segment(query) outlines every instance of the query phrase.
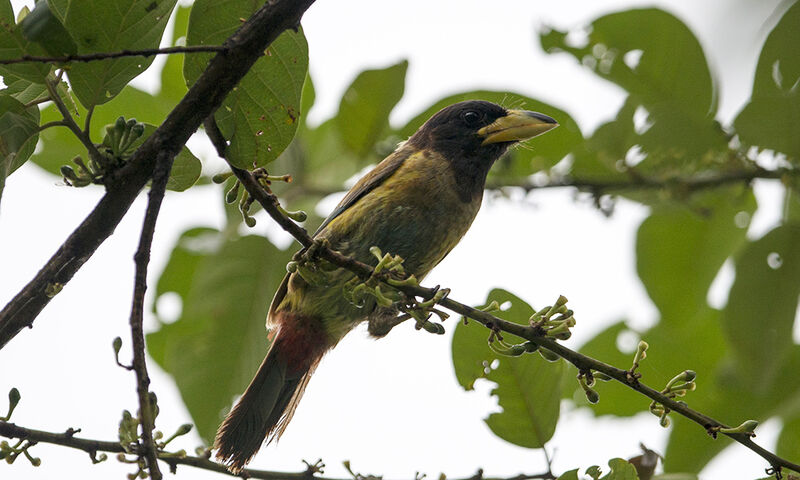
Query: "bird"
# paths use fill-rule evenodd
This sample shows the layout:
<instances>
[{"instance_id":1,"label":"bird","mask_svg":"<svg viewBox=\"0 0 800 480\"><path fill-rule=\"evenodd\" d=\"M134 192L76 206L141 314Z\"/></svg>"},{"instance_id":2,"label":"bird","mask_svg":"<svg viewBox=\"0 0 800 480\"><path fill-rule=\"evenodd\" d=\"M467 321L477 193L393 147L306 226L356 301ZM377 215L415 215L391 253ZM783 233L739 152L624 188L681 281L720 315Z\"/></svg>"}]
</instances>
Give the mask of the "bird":
<instances>
[{"instance_id":1,"label":"bird","mask_svg":"<svg viewBox=\"0 0 800 480\"><path fill-rule=\"evenodd\" d=\"M409 138L354 185L316 231L313 238L352 258L375 266L377 259L369 250L374 247L402 258L404 271L420 280L452 250L469 229L481 205L487 174L494 163L513 145L558 127L556 120L541 113L507 108L487 101L471 100L449 105L433 115ZM287 274L275 294L268 312L267 325L270 347L254 378L222 423L215 438L216 457L234 473L239 473L263 445L280 437L292 417L312 374L324 355L357 325L365 321L375 324L398 317L397 308L378 306L373 299L357 306L344 296L344 285L356 276L343 268L326 273L326 282L309 282L298 272ZM389 332L370 328L370 333L379 337Z\"/></svg>"}]
</instances>

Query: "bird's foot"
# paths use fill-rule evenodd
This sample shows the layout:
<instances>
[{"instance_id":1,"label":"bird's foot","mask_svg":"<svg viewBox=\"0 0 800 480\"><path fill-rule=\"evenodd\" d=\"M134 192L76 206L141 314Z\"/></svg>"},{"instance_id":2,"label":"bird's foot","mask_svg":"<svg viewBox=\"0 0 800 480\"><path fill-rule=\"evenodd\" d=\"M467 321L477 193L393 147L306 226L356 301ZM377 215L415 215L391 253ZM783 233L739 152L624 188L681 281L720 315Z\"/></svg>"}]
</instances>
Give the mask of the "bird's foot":
<instances>
[{"instance_id":1,"label":"bird's foot","mask_svg":"<svg viewBox=\"0 0 800 480\"><path fill-rule=\"evenodd\" d=\"M330 248L330 242L324 238L319 239L315 239L311 246L297 253L287 265L287 271L291 273L297 273L309 284L321 286L326 286L332 284L329 273L332 269L330 264L319 257L319 250L325 248Z\"/></svg>"}]
</instances>

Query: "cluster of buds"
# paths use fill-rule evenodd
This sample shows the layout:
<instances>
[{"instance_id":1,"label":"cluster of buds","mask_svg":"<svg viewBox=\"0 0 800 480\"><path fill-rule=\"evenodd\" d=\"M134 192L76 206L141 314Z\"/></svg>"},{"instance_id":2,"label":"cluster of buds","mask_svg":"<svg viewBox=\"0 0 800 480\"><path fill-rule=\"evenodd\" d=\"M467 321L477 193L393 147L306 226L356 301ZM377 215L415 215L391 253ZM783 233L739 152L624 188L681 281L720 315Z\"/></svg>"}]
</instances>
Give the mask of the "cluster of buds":
<instances>
[{"instance_id":1,"label":"cluster of buds","mask_svg":"<svg viewBox=\"0 0 800 480\"><path fill-rule=\"evenodd\" d=\"M84 163L79 155L72 160L77 165L77 171L68 165L61 166L60 171L65 181L69 186L83 187L93 183L102 183L103 177L113 169L122 166L127 162L130 153L134 150L135 142L143 136L146 126L132 118L126 121L124 117L119 117L114 124L107 125L102 143L98 146L101 152L99 158L90 154L88 164Z\"/></svg>"},{"instance_id":2,"label":"cluster of buds","mask_svg":"<svg viewBox=\"0 0 800 480\"><path fill-rule=\"evenodd\" d=\"M276 181L289 183L293 180L291 175L272 176L262 167L255 169L251 172L260 185L269 192L271 184ZM256 224L256 220L251 214L251 208L254 204L254 200L245 189L239 202L239 209L244 221L247 226L253 228ZM230 189L226 192L225 199L226 203L231 204L235 203L239 196L240 182L236 179ZM279 203L277 207L282 214L291 219L298 222L304 222L307 218L307 214L302 211L297 211L293 212L285 210ZM217 184L221 184L225 182L232 176L231 172L213 175L212 181Z\"/></svg>"},{"instance_id":3,"label":"cluster of buds","mask_svg":"<svg viewBox=\"0 0 800 480\"><path fill-rule=\"evenodd\" d=\"M117 119L115 123L105 127L105 135L102 142L102 146L111 157L122 161L132 149L133 143L142 136L145 128L144 124L138 122L132 118L126 121L122 116Z\"/></svg>"},{"instance_id":4,"label":"cluster of buds","mask_svg":"<svg viewBox=\"0 0 800 480\"><path fill-rule=\"evenodd\" d=\"M378 264L374 267L372 275L365 282L356 277L346 283L343 291L345 298L354 305L361 309L371 297L380 307L390 307L394 304L405 300L400 291L393 289L382 289L382 283L379 276L383 277L394 280L397 285L413 285L419 283L413 275L407 276L403 266L404 259L398 255L385 254L376 246L370 247L370 253L378 259Z\"/></svg>"},{"instance_id":5,"label":"cluster of buds","mask_svg":"<svg viewBox=\"0 0 800 480\"><path fill-rule=\"evenodd\" d=\"M413 318L416 323L415 328L435 334L444 334L444 329L442 325L429 321L430 317L435 314L444 322L450 315L434 307L450 293L449 289L437 289L434 295L427 300L421 301L411 299L398 289L410 286L419 286L419 280L413 275L407 274L403 266L404 259L398 255L384 254L378 246L372 246L369 251L378 261L370 278L363 282L357 277L350 280L344 285L343 294L348 301L360 308L364 306L369 299L373 299L378 306L386 308L394 306L404 314L401 319Z\"/></svg>"},{"instance_id":6,"label":"cluster of buds","mask_svg":"<svg viewBox=\"0 0 800 480\"><path fill-rule=\"evenodd\" d=\"M0 460L4 460L9 464L13 464L21 455L28 459L32 466L37 467L41 465L41 459L37 457L33 457L29 452L28 449L36 443L28 440L19 440L13 446L4 440L5 441L0 441Z\"/></svg>"},{"instance_id":7,"label":"cluster of buds","mask_svg":"<svg viewBox=\"0 0 800 480\"><path fill-rule=\"evenodd\" d=\"M146 466L144 459L140 454L140 446L139 429L140 419L132 415L128 410L124 410L118 429L118 437L125 452L119 453L116 457L117 461L138 466L137 470L127 475L128 480L148 477ZM193 424L183 424L170 436L165 441L163 432L159 430L153 431L153 439L160 458L186 458L187 452L183 449L173 452L165 452L164 450L168 444L178 437L188 434L193 428ZM153 407L154 415L158 415L158 410L155 396L151 391L150 400ZM105 453L98 459L93 458L93 463L98 463L106 459Z\"/></svg>"},{"instance_id":8,"label":"cluster of buds","mask_svg":"<svg viewBox=\"0 0 800 480\"><path fill-rule=\"evenodd\" d=\"M696 380L696 372L689 370L685 370L671 379L662 391L662 393L669 398L683 397L687 393L696 389L695 378ZM660 425L666 428L670 425L670 421L668 417L670 410L664 405L655 401L651 401L649 408L650 412L660 418Z\"/></svg>"},{"instance_id":9,"label":"cluster of buds","mask_svg":"<svg viewBox=\"0 0 800 480\"><path fill-rule=\"evenodd\" d=\"M576 325L572 310L566 307L567 299L561 294L554 305L545 307L532 315L529 320L530 325L535 328L543 331L545 336L561 340L568 340L571 336L571 328Z\"/></svg>"},{"instance_id":10,"label":"cluster of buds","mask_svg":"<svg viewBox=\"0 0 800 480\"><path fill-rule=\"evenodd\" d=\"M40 466L41 462L39 458L31 456L27 449L36 443L21 439L13 445L5 441L0 442L0 460L5 460L8 464L12 464L20 456L26 457L33 466ZM13 413L21 398L21 396L17 388L12 388L8 394L9 405L8 410L5 416L0 417L0 421L8 421Z\"/></svg>"}]
</instances>

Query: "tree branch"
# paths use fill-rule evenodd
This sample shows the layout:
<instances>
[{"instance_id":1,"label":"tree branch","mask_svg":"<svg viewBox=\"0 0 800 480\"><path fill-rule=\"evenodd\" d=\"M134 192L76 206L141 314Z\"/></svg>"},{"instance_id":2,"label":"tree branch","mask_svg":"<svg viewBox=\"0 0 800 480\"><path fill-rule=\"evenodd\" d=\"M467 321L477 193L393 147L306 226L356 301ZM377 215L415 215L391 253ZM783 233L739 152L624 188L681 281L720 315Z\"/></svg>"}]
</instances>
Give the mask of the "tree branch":
<instances>
[{"instance_id":1,"label":"tree branch","mask_svg":"<svg viewBox=\"0 0 800 480\"><path fill-rule=\"evenodd\" d=\"M284 30L297 27L303 14L315 0L269 0L223 44L226 49L216 55L209 63L208 67L162 124L137 150L128 164L110 175L106 186L107 192L95 208L34 277L0 312L0 349L25 327L32 327L34 319L49 302L53 292L64 286L110 234L121 220L140 191L152 175L154 166L164 158L173 158L203 121L219 107L230 90L237 84L273 40Z\"/></svg>"},{"instance_id":2,"label":"tree branch","mask_svg":"<svg viewBox=\"0 0 800 480\"><path fill-rule=\"evenodd\" d=\"M226 52L229 47L225 45L194 45L192 46L178 46L162 48L135 50L123 50L115 52L105 52L88 54L59 56L54 57L25 55L17 58L0 60L0 65L5 65L23 63L55 63L59 64L75 62L89 62L115 58L139 56L144 57L154 56L164 54L193 53Z\"/></svg>"},{"instance_id":3,"label":"tree branch","mask_svg":"<svg viewBox=\"0 0 800 480\"><path fill-rule=\"evenodd\" d=\"M592 370L602 372L615 380L657 402L700 425L710 434L716 435L715 430L728 426L642 383L637 379L631 376L629 371L617 368L563 346L551 338L543 336L541 330L532 326L522 325L507 321L446 297L437 303L444 307L478 322L493 331L503 331L525 339L560 356L583 372ZM304 247L310 247L314 241L307 231L283 214L278 207L279 203L277 197L264 189L257 181L251 172L232 167L233 172L250 195L261 204L265 211ZM317 254L322 258L340 267L351 271L361 278L366 279L372 276L374 270L368 265L341 254L323 245L317 245ZM800 465L780 457L753 442L750 436L744 433L723 433L765 459L775 469L786 468L800 472ZM437 290L411 285L398 286L389 285L410 297L433 298ZM219 151L218 141L214 141L215 146Z\"/></svg>"},{"instance_id":4,"label":"tree branch","mask_svg":"<svg viewBox=\"0 0 800 480\"><path fill-rule=\"evenodd\" d=\"M487 189L500 189L506 187L514 187L521 188L528 192L542 189L571 187L592 192L596 194L625 191L676 189L691 193L701 190L737 183L749 183L756 179L780 179L800 176L800 169L790 167L771 169L756 167L736 170L712 175L678 176L660 179L641 176L625 180L607 181L565 177L548 181L543 183L535 183L527 180L517 183L509 183L491 182L487 183Z\"/></svg>"},{"instance_id":5,"label":"tree branch","mask_svg":"<svg viewBox=\"0 0 800 480\"><path fill-rule=\"evenodd\" d=\"M162 476L158 466L156 445L153 437L155 414L155 395L149 391L150 380L147 370L143 329L144 298L147 287L147 273L156 222L164 196L167 182L173 161L171 157L163 157L156 165L138 248L134 258L136 267L135 272L134 290L130 321L133 350L133 368L136 374L142 445L142 454L146 459L149 472L152 480L161 480Z\"/></svg>"},{"instance_id":6,"label":"tree branch","mask_svg":"<svg viewBox=\"0 0 800 480\"><path fill-rule=\"evenodd\" d=\"M230 472L222 465L214 462L203 456L194 456L182 455L160 451L157 458L171 467L169 468L174 474L178 465L185 465L237 477L270 480L355 480L351 478L340 478L324 477L316 474L321 472L317 466L311 466L302 472L280 472L245 468L237 475ZM25 428L11 423L0 421L0 435L9 438L14 438L39 443L48 443L68 447L86 452L94 459L98 452L119 453L127 453L119 442L88 439L80 438L75 436L76 430L71 429L64 433L57 433ZM485 477L480 469L476 474L470 477L449 480L514 480L555 479L551 472L536 474L522 474L506 478L498 477ZM137 446L130 446L136 451Z\"/></svg>"}]
</instances>

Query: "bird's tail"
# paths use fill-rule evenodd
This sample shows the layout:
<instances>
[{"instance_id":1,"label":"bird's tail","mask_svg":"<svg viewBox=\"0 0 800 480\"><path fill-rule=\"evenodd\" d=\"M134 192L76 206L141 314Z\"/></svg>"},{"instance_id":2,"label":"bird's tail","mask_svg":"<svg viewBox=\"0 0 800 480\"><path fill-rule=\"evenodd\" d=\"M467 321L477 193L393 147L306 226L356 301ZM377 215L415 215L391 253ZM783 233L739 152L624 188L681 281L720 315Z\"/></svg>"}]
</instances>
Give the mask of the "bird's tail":
<instances>
[{"instance_id":1,"label":"bird's tail","mask_svg":"<svg viewBox=\"0 0 800 480\"><path fill-rule=\"evenodd\" d=\"M219 427L214 444L217 459L227 464L230 471L237 473L251 460L264 442L268 443L280 437L290 420L300 400L312 373L327 349L319 331L312 335L305 329L291 328L299 322L282 323L275 332L269 351L247 389Z\"/></svg>"}]
</instances>

